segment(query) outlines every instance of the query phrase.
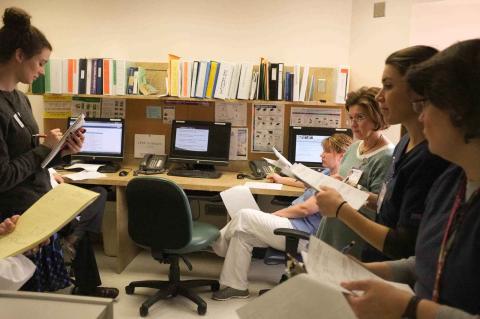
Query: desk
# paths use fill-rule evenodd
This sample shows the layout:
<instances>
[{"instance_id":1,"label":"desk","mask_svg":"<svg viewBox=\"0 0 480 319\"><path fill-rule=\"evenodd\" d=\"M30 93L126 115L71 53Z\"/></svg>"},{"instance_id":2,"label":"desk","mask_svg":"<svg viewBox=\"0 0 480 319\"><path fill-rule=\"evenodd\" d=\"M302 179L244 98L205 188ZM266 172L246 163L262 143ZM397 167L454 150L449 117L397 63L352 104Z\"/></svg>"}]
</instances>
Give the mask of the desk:
<instances>
[{"instance_id":1,"label":"desk","mask_svg":"<svg viewBox=\"0 0 480 319\"><path fill-rule=\"evenodd\" d=\"M117 225L115 233L118 246L116 272L121 273L125 268L138 253L139 249L130 238L128 234L128 214L125 191L129 181L134 177L132 171L126 176L118 176L118 173L106 174L107 177L89 180L75 181L76 184L82 184L105 185L114 186L116 193L116 215ZM171 176L164 174L152 175L172 180L185 190L197 190L219 192L238 185L242 185L249 180L241 179L236 178L237 172L222 171L222 176L218 179L209 179ZM303 190L299 188L284 185L281 190L261 189L251 188L252 194L269 195L298 196L302 194Z\"/></svg>"}]
</instances>

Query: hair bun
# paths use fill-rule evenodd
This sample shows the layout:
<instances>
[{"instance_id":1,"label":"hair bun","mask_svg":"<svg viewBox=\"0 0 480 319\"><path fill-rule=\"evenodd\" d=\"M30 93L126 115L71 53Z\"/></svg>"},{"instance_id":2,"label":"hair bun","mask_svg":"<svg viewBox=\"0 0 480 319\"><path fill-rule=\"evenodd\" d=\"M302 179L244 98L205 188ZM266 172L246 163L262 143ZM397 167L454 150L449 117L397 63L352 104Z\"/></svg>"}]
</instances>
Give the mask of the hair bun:
<instances>
[{"instance_id":1,"label":"hair bun","mask_svg":"<svg viewBox=\"0 0 480 319\"><path fill-rule=\"evenodd\" d=\"M4 24L6 28L15 29L20 31L24 31L29 29L31 25L30 21L31 17L27 12L21 9L14 7L9 8L5 9L3 20Z\"/></svg>"}]
</instances>

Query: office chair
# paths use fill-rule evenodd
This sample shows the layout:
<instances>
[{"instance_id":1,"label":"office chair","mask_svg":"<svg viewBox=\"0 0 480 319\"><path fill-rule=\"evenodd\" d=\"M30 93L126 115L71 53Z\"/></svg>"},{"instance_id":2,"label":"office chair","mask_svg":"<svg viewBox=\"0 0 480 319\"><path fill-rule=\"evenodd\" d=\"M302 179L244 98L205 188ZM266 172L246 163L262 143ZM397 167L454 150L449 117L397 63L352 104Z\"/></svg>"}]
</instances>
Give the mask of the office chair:
<instances>
[{"instance_id":1,"label":"office chair","mask_svg":"<svg viewBox=\"0 0 480 319\"><path fill-rule=\"evenodd\" d=\"M219 232L217 228L211 225L199 222L193 222L189 203L185 192L176 184L169 180L153 177L136 177L129 182L126 189L126 195L128 210L128 227L129 235L136 244L142 247L150 248L152 257L161 263L170 264L168 281L151 280L131 282L125 289L127 294L133 294L136 287L155 288L159 290L144 302L139 309L140 314L143 318L148 314L149 308L160 299L166 299L181 295L191 300L198 305L197 311L201 316L206 313L208 304L190 289L202 286L210 286L212 291L216 291L220 288L217 280L180 280L179 258L183 259L188 268L192 270L192 264L182 255L206 249L219 236Z\"/></svg>"}]
</instances>

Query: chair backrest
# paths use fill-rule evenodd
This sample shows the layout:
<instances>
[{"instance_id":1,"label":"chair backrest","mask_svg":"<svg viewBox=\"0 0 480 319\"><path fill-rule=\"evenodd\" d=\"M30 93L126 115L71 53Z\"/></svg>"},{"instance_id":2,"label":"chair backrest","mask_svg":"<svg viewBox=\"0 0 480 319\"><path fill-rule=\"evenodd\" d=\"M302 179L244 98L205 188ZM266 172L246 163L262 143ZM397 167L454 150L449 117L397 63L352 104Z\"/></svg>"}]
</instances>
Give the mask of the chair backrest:
<instances>
[{"instance_id":1,"label":"chair backrest","mask_svg":"<svg viewBox=\"0 0 480 319\"><path fill-rule=\"evenodd\" d=\"M138 177L131 180L128 184L126 190L126 195L128 210L128 228L129 234L133 241L141 245L150 246L152 250L173 249L179 249L184 247L191 241L192 235L192 217L188 199L184 191L176 184L172 181L156 177Z\"/></svg>"}]
</instances>

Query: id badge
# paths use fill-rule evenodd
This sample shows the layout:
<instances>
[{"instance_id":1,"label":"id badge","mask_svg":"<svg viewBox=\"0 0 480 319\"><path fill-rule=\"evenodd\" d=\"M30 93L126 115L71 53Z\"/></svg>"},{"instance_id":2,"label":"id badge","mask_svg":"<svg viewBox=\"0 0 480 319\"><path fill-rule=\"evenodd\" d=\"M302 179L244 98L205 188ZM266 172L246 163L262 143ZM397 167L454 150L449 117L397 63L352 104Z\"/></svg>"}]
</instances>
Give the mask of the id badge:
<instances>
[{"instance_id":1,"label":"id badge","mask_svg":"<svg viewBox=\"0 0 480 319\"><path fill-rule=\"evenodd\" d=\"M350 171L349 175L347 177L346 182L352 186L356 187L363 173L361 170L352 168Z\"/></svg>"},{"instance_id":2,"label":"id badge","mask_svg":"<svg viewBox=\"0 0 480 319\"><path fill-rule=\"evenodd\" d=\"M381 190L378 196L377 203L377 214L379 213L384 199L387 191L387 184L383 182Z\"/></svg>"},{"instance_id":3,"label":"id badge","mask_svg":"<svg viewBox=\"0 0 480 319\"><path fill-rule=\"evenodd\" d=\"M19 113L15 113L13 116L13 117L17 123L21 128L24 128L25 126L23 122L21 120L19 115L17 114Z\"/></svg>"}]
</instances>

